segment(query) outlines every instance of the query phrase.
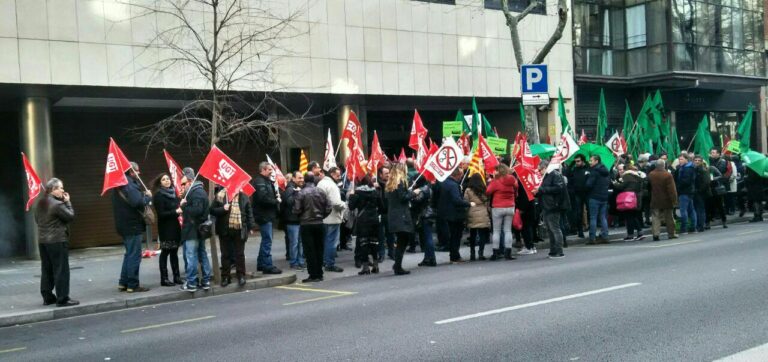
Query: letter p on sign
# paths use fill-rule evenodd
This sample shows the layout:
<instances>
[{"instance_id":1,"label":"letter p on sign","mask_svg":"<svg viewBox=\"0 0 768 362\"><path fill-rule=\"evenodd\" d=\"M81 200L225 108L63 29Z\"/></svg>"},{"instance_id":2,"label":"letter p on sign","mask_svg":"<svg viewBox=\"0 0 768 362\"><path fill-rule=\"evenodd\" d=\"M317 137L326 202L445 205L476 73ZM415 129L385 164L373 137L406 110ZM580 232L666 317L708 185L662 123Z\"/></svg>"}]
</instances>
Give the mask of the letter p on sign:
<instances>
[{"instance_id":1,"label":"letter p on sign","mask_svg":"<svg viewBox=\"0 0 768 362\"><path fill-rule=\"evenodd\" d=\"M536 64L534 65L522 65L522 93L548 93L547 65Z\"/></svg>"}]
</instances>

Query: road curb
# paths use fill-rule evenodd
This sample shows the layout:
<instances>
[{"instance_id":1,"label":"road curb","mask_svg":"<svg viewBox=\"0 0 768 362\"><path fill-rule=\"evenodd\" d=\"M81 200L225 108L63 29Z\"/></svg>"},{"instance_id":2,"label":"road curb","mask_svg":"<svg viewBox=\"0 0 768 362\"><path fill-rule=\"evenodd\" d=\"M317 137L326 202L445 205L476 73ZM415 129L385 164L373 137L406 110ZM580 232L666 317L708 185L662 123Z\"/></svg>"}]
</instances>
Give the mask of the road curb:
<instances>
[{"instance_id":1,"label":"road curb","mask_svg":"<svg viewBox=\"0 0 768 362\"><path fill-rule=\"evenodd\" d=\"M131 295L125 298L118 298L89 303L84 303L74 307L58 308L54 306L41 306L40 310L19 313L14 315L0 316L0 327L8 327L85 315L169 302L188 300L260 289L292 284L298 279L295 273L286 273L278 275L273 275L249 279L244 287L238 287L235 283L225 288L213 287L208 291L199 291L192 293L176 289L174 292L156 295ZM128 296L130 294L120 294Z\"/></svg>"}]
</instances>

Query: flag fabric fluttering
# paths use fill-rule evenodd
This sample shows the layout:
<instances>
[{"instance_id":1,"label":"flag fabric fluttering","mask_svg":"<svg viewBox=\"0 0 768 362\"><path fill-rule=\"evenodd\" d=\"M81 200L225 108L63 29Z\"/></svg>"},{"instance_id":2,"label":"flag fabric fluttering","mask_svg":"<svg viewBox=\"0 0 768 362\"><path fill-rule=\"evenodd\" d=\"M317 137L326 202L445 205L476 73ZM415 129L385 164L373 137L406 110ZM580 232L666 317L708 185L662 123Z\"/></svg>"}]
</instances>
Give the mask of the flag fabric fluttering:
<instances>
[{"instance_id":1,"label":"flag fabric fluttering","mask_svg":"<svg viewBox=\"0 0 768 362\"><path fill-rule=\"evenodd\" d=\"M595 142L598 144L604 143L605 131L607 127L608 119L605 98L604 94L604 90L601 88L599 103L599 107L597 121L597 130L595 138Z\"/></svg>"},{"instance_id":2,"label":"flag fabric fluttering","mask_svg":"<svg viewBox=\"0 0 768 362\"><path fill-rule=\"evenodd\" d=\"M750 141L752 125L753 113L753 105L750 104L746 113L743 119L738 126L736 134L739 141L742 149L750 149Z\"/></svg>"},{"instance_id":3,"label":"flag fabric fluttering","mask_svg":"<svg viewBox=\"0 0 768 362\"><path fill-rule=\"evenodd\" d=\"M482 135L479 135L477 148L480 150L486 173L493 173L495 168L499 163L494 154Z\"/></svg>"},{"instance_id":4,"label":"flag fabric fluttering","mask_svg":"<svg viewBox=\"0 0 768 362\"><path fill-rule=\"evenodd\" d=\"M457 142L457 143L461 148L464 154L469 154L472 147L472 146L469 135L468 134L463 132L461 136L459 138Z\"/></svg>"},{"instance_id":5,"label":"flag fabric fluttering","mask_svg":"<svg viewBox=\"0 0 768 362\"><path fill-rule=\"evenodd\" d=\"M480 174L484 184L486 182L485 171L483 162L482 157L482 152L481 147L477 147L477 148L473 154L472 158L469 164L468 171L468 177L472 177L475 174Z\"/></svg>"},{"instance_id":6,"label":"flag fabric fluttering","mask_svg":"<svg viewBox=\"0 0 768 362\"><path fill-rule=\"evenodd\" d=\"M103 187L101 195L103 196L107 190L129 184L125 173L132 168L131 167L130 163L125 155L112 138L111 137L108 152Z\"/></svg>"},{"instance_id":7,"label":"flag fabric fluttering","mask_svg":"<svg viewBox=\"0 0 768 362\"><path fill-rule=\"evenodd\" d=\"M285 190L287 186L287 180L280 169L272 160L269 155L266 155L267 162L273 167L276 186L281 190Z\"/></svg>"},{"instance_id":8,"label":"flag fabric fluttering","mask_svg":"<svg viewBox=\"0 0 768 362\"><path fill-rule=\"evenodd\" d=\"M300 152L299 170L302 174L306 174L308 171L308 163L309 163L305 153L303 149L301 149Z\"/></svg>"},{"instance_id":9,"label":"flag fabric fluttering","mask_svg":"<svg viewBox=\"0 0 768 362\"><path fill-rule=\"evenodd\" d=\"M524 107L522 103L522 101L519 105L519 111L521 120L522 130L524 132L526 132L526 127L527 129L526 122L526 116Z\"/></svg>"},{"instance_id":10,"label":"flag fabric fluttering","mask_svg":"<svg viewBox=\"0 0 768 362\"><path fill-rule=\"evenodd\" d=\"M699 124L697 130L695 134L694 147L694 151L696 155L701 155L704 157L709 154L709 151L714 147L714 143L712 139L711 134L709 130L709 120L707 115L705 114L703 118Z\"/></svg>"},{"instance_id":11,"label":"flag fabric fluttering","mask_svg":"<svg viewBox=\"0 0 768 362\"><path fill-rule=\"evenodd\" d=\"M327 171L333 167L337 167L336 163L334 147L333 146L330 127L328 131L323 164L323 170Z\"/></svg>"},{"instance_id":12,"label":"flag fabric fluttering","mask_svg":"<svg viewBox=\"0 0 768 362\"><path fill-rule=\"evenodd\" d=\"M247 173L238 165L214 144L211 149L199 170L198 174L219 185L226 188L227 196L230 200L237 195L247 183L251 181L251 176Z\"/></svg>"},{"instance_id":13,"label":"flag fabric fluttering","mask_svg":"<svg viewBox=\"0 0 768 362\"><path fill-rule=\"evenodd\" d=\"M165 150L163 150L164 155L168 169L170 177L178 197L183 197L183 192L180 186L182 177L183 177L182 169L169 153Z\"/></svg>"},{"instance_id":14,"label":"flag fabric fluttering","mask_svg":"<svg viewBox=\"0 0 768 362\"><path fill-rule=\"evenodd\" d=\"M39 177L36 172L31 165L25 154L22 151L22 160L26 176L27 183L28 189L28 200L26 204L25 211L29 211L30 208L36 198L40 195L42 188L42 183Z\"/></svg>"},{"instance_id":15,"label":"flag fabric fluttering","mask_svg":"<svg viewBox=\"0 0 768 362\"><path fill-rule=\"evenodd\" d=\"M537 189L541 184L543 177L537 169L529 169L523 166L524 165L520 163L513 166L513 170L518 176L521 185L526 193L529 201L532 201L535 197L533 190Z\"/></svg>"},{"instance_id":16,"label":"flag fabric fluttering","mask_svg":"<svg viewBox=\"0 0 768 362\"><path fill-rule=\"evenodd\" d=\"M473 96L472 103L472 124L470 130L473 142L476 141L478 136L480 132L480 123L482 122L476 102L476 100Z\"/></svg>"},{"instance_id":17,"label":"flag fabric fluttering","mask_svg":"<svg viewBox=\"0 0 768 362\"><path fill-rule=\"evenodd\" d=\"M369 155L369 159L367 167L369 173L373 174L375 176L378 170L378 165L384 162L384 154L379 141L376 130L374 132L373 141L372 141L370 154Z\"/></svg>"},{"instance_id":18,"label":"flag fabric fluttering","mask_svg":"<svg viewBox=\"0 0 768 362\"><path fill-rule=\"evenodd\" d=\"M406 163L407 159L407 157L405 153L404 148L401 148L401 150L400 154L397 159L399 163Z\"/></svg>"},{"instance_id":19,"label":"flag fabric fluttering","mask_svg":"<svg viewBox=\"0 0 768 362\"><path fill-rule=\"evenodd\" d=\"M344 129L342 133L341 139L347 139L348 141L347 147L351 150L355 144L359 143L362 130L361 125L354 111L350 111L348 119Z\"/></svg>"},{"instance_id":20,"label":"flag fabric fluttering","mask_svg":"<svg viewBox=\"0 0 768 362\"><path fill-rule=\"evenodd\" d=\"M558 116L561 122L561 134L569 133L573 132L567 119L565 107L565 103L563 99L561 90L562 89L558 88Z\"/></svg>"},{"instance_id":21,"label":"flag fabric fluttering","mask_svg":"<svg viewBox=\"0 0 768 362\"><path fill-rule=\"evenodd\" d=\"M494 128L490 123L484 114L481 116L483 123L483 131L482 133L487 137L498 137L498 136Z\"/></svg>"},{"instance_id":22,"label":"flag fabric fluttering","mask_svg":"<svg viewBox=\"0 0 768 362\"><path fill-rule=\"evenodd\" d=\"M588 140L584 130L583 128L581 131L581 134L578 141L578 145L582 145L588 143ZM595 138L598 140L601 138Z\"/></svg>"},{"instance_id":23,"label":"flag fabric fluttering","mask_svg":"<svg viewBox=\"0 0 768 362\"><path fill-rule=\"evenodd\" d=\"M426 136L428 131L424 126L421 118L417 110L414 110L414 114L410 136L409 141L409 147L414 150L418 150Z\"/></svg>"},{"instance_id":24,"label":"flag fabric fluttering","mask_svg":"<svg viewBox=\"0 0 768 362\"><path fill-rule=\"evenodd\" d=\"M627 153L627 147L626 142L621 135L616 131L609 139L605 145L617 156Z\"/></svg>"},{"instance_id":25,"label":"flag fabric fluttering","mask_svg":"<svg viewBox=\"0 0 768 362\"><path fill-rule=\"evenodd\" d=\"M425 170L431 172L435 179L441 182L448 178L459 165L464 156L461 149L451 137L447 137L443 139L443 143L433 155L429 157L426 163Z\"/></svg>"}]
</instances>

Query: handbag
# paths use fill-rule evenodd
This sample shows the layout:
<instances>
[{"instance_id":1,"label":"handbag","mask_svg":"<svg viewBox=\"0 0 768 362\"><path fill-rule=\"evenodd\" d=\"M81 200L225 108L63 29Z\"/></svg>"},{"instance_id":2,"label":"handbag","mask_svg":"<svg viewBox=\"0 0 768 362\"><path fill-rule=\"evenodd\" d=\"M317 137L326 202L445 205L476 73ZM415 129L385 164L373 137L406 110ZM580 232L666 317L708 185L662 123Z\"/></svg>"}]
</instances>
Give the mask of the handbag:
<instances>
[{"instance_id":1,"label":"handbag","mask_svg":"<svg viewBox=\"0 0 768 362\"><path fill-rule=\"evenodd\" d=\"M152 208L150 205L145 205L143 209L143 211L139 211L146 225L154 225L156 221L156 216L153 209ZM123 192L118 190L118 193L123 200L127 202L129 202L128 201Z\"/></svg>"},{"instance_id":2,"label":"handbag","mask_svg":"<svg viewBox=\"0 0 768 362\"><path fill-rule=\"evenodd\" d=\"M722 183L719 183L715 186L714 186L713 190L716 195L719 196L725 195L727 193L727 189L725 187Z\"/></svg>"},{"instance_id":3,"label":"handbag","mask_svg":"<svg viewBox=\"0 0 768 362\"><path fill-rule=\"evenodd\" d=\"M637 195L632 191L625 191L620 193L617 197L616 204L618 211L630 211L637 210L638 204Z\"/></svg>"},{"instance_id":4,"label":"handbag","mask_svg":"<svg viewBox=\"0 0 768 362\"><path fill-rule=\"evenodd\" d=\"M209 218L197 226L198 236L200 240L204 240L209 238L213 235L212 234L213 221Z\"/></svg>"},{"instance_id":5,"label":"handbag","mask_svg":"<svg viewBox=\"0 0 768 362\"><path fill-rule=\"evenodd\" d=\"M516 209L513 217L512 224L512 225L514 229L519 231L523 229L523 222L521 212L519 209Z\"/></svg>"}]
</instances>

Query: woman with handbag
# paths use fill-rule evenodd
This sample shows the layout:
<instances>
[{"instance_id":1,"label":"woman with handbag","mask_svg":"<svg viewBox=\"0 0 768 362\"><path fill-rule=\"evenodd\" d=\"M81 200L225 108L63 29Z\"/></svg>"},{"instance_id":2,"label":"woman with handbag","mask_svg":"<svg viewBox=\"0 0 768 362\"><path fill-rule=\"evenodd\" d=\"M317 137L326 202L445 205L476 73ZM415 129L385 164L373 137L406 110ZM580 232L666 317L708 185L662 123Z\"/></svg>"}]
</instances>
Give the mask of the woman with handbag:
<instances>
[{"instance_id":1,"label":"woman with handbag","mask_svg":"<svg viewBox=\"0 0 768 362\"><path fill-rule=\"evenodd\" d=\"M387 217L390 230L396 237L395 261L393 268L395 275L406 275L411 273L402 268L402 261L405 250L414 236L415 229L410 209L410 201L415 197L421 193L421 189L412 190L408 188L406 165L398 163L394 166L385 187L385 194L387 205L388 213Z\"/></svg>"},{"instance_id":2,"label":"woman with handbag","mask_svg":"<svg viewBox=\"0 0 768 362\"><path fill-rule=\"evenodd\" d=\"M152 185L153 191L153 202L157 215L158 242L159 242L161 249L159 264L161 280L161 285L167 287L182 284L179 267L178 253L178 249L181 243L181 210L178 205L180 201L177 195L177 191L172 182L170 175L167 173L161 173L154 181ZM168 277L168 271L167 267L169 258L172 272L172 282Z\"/></svg>"},{"instance_id":3,"label":"woman with handbag","mask_svg":"<svg viewBox=\"0 0 768 362\"><path fill-rule=\"evenodd\" d=\"M645 238L642 234L643 224L641 202L645 188L646 178L646 174L638 170L634 165L626 165L624 169L620 171L619 179L614 182L614 190L618 193L616 199L616 207L618 212L624 216L627 230L627 236L622 240L627 241L639 241Z\"/></svg>"},{"instance_id":4,"label":"woman with handbag","mask_svg":"<svg viewBox=\"0 0 768 362\"><path fill-rule=\"evenodd\" d=\"M515 211L515 199L517 194L518 184L517 179L511 175L510 168L504 164L499 164L495 170L495 174L486 191L486 194L491 201L491 213L493 229L492 238L493 254L489 259L493 261L498 260L501 256L501 243L502 233L504 233L505 246L504 257L508 260L514 260L511 251L513 236L511 231L512 227L512 221Z\"/></svg>"},{"instance_id":5,"label":"woman with handbag","mask_svg":"<svg viewBox=\"0 0 768 362\"><path fill-rule=\"evenodd\" d=\"M467 212L467 226L470 231L470 261L476 261L475 248L476 244L479 246L477 255L480 260L486 260L484 253L485 244L489 242L490 232L489 201L486 195L486 187L483 178L480 174L476 173L469 178L464 194L464 199L471 204Z\"/></svg>"}]
</instances>

